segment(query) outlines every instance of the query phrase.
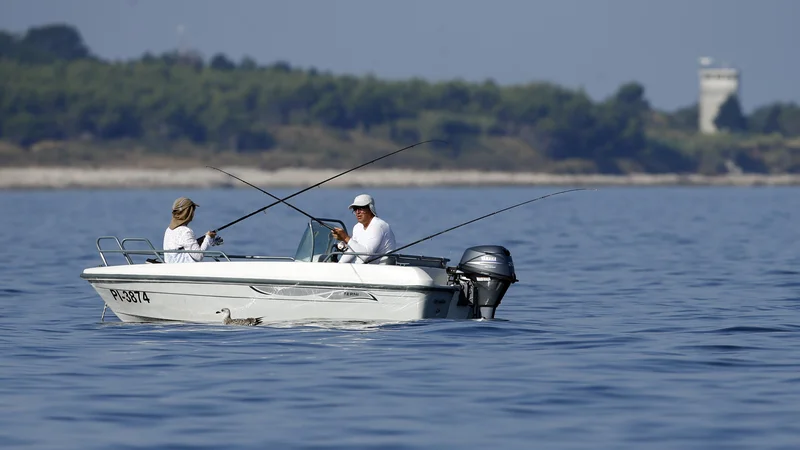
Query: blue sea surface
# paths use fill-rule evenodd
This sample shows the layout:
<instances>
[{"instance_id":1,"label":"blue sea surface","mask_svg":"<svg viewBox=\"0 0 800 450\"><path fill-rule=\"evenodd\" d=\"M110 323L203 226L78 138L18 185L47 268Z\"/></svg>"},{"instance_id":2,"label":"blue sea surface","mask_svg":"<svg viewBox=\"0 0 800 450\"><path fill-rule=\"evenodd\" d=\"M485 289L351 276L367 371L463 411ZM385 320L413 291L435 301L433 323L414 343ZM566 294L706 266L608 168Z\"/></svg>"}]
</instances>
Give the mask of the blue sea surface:
<instances>
[{"instance_id":1,"label":"blue sea surface","mask_svg":"<svg viewBox=\"0 0 800 450\"><path fill-rule=\"evenodd\" d=\"M198 234L221 226L273 201L251 189L0 191L0 223L4 232L0 265L0 448L64 449L218 448L413 449L427 448L668 449L800 449L800 188L628 187L569 193L522 206L420 243L407 251L457 261L468 246L499 243L511 251L520 281L510 288L493 321L429 320L403 324L311 324L295 326L241 327L121 323L109 312L101 323L102 301L79 273L101 263L94 241L100 235L147 237L160 247L173 199L185 194L201 205L192 226ZM365 189L314 189L290 201L317 217L342 218L351 228L356 219L346 209L354 196L366 190L376 198L378 214L392 224L399 246L507 206L562 189L553 187ZM308 219L280 204L220 232L227 252L292 256ZM276 189L270 192L283 198L294 190Z\"/></svg>"}]
</instances>

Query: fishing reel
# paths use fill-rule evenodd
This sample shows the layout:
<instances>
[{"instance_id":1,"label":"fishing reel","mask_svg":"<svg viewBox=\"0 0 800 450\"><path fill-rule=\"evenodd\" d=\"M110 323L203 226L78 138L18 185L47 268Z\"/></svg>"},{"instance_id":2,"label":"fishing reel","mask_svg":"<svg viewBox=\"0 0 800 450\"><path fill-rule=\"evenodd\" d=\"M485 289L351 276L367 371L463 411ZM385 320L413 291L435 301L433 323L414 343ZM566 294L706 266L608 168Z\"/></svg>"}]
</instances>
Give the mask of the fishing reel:
<instances>
[{"instance_id":1,"label":"fishing reel","mask_svg":"<svg viewBox=\"0 0 800 450\"><path fill-rule=\"evenodd\" d=\"M223 238L218 235L211 239L209 243L210 246L218 246L223 244ZM206 240L207 236L208 235L203 235L201 236L196 238L196 241L198 245L202 245L205 238Z\"/></svg>"}]
</instances>

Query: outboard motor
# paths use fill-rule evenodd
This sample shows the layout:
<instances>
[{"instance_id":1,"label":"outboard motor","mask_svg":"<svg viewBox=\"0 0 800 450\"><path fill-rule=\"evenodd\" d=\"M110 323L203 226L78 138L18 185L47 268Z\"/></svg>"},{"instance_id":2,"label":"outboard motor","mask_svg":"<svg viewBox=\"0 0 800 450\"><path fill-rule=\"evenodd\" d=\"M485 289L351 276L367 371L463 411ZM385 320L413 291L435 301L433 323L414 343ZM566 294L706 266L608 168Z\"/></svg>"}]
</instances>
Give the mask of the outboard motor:
<instances>
[{"instance_id":1,"label":"outboard motor","mask_svg":"<svg viewBox=\"0 0 800 450\"><path fill-rule=\"evenodd\" d=\"M509 251L505 247L497 245L483 245L466 249L456 269L452 274L463 289L459 299L459 305L473 305L473 318L493 319L497 308L510 285L518 281L516 277L512 258Z\"/></svg>"}]
</instances>

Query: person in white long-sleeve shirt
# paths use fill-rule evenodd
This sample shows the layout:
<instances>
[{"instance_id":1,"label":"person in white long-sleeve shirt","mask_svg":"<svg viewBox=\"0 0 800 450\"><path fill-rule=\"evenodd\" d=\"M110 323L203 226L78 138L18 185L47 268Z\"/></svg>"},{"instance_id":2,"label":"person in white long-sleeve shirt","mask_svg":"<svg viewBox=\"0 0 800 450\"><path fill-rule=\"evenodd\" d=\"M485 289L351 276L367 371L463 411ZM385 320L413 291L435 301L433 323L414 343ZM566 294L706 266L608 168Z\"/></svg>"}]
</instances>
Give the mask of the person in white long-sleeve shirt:
<instances>
[{"instance_id":1,"label":"person in white long-sleeve shirt","mask_svg":"<svg viewBox=\"0 0 800 450\"><path fill-rule=\"evenodd\" d=\"M187 197L179 197L173 204L171 221L168 227L165 231L163 245L163 250L195 250L201 252L206 250L209 246L214 245L214 239L217 234L213 231L208 231L199 245L192 229L186 226L194 219L195 209L199 206ZM175 263L198 262L202 261L204 253L184 253L164 252L164 261L167 263Z\"/></svg>"},{"instance_id":2,"label":"person in white long-sleeve shirt","mask_svg":"<svg viewBox=\"0 0 800 450\"><path fill-rule=\"evenodd\" d=\"M391 251L396 248L395 236L387 222L377 216L374 199L369 194L362 194L357 196L349 207L356 216L358 223L354 225L352 238L347 232L340 228L334 228L333 233L337 239L346 243L348 249L340 258L339 263L351 263L362 264L368 261L373 264L381 263L381 259L368 255L355 255L351 253L383 254Z\"/></svg>"}]
</instances>

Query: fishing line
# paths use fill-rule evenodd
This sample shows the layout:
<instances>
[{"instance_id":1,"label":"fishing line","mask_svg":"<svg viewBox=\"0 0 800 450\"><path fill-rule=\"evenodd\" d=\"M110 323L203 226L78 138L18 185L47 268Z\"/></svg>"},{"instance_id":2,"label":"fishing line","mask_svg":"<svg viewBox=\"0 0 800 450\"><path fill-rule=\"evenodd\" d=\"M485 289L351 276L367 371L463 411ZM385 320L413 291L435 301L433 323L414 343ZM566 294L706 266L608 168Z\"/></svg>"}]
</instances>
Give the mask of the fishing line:
<instances>
[{"instance_id":1,"label":"fishing line","mask_svg":"<svg viewBox=\"0 0 800 450\"><path fill-rule=\"evenodd\" d=\"M353 168L338 174L281 199L278 198L269 194L272 197L279 200L220 227L214 230L216 233L220 231L267 209L316 187L358 169L398 153L426 143L437 142L448 144L447 141L436 139L430 139L413 144L369 161Z\"/></svg>"},{"instance_id":2,"label":"fishing line","mask_svg":"<svg viewBox=\"0 0 800 450\"><path fill-rule=\"evenodd\" d=\"M408 244L381 255L374 256L366 261L365 263L367 263L410 247L417 244L461 227L506 211L540 200L557 195L578 191L591 190L596 191L596 189L580 188L576 188L548 194L537 198L516 204L465 222L447 229L428 236Z\"/></svg>"},{"instance_id":3,"label":"fishing line","mask_svg":"<svg viewBox=\"0 0 800 450\"><path fill-rule=\"evenodd\" d=\"M257 186L244 180L243 179L218 168L210 166L206 166L223 173L244 183L252 187L277 200L276 204L277 203L282 203L288 206L298 212L313 220L332 231L333 231L333 228L302 210L287 202Z\"/></svg>"}]
</instances>

